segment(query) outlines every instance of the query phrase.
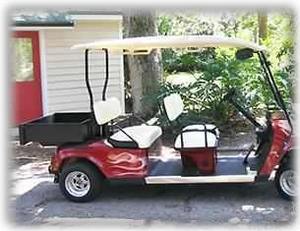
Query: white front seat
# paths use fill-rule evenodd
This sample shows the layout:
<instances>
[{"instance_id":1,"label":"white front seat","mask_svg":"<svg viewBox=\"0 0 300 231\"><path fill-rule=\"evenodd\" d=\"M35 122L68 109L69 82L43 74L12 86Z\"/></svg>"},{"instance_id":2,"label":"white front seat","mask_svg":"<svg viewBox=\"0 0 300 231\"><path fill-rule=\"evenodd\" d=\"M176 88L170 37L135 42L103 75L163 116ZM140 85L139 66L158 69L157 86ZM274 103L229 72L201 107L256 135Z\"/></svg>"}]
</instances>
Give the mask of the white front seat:
<instances>
[{"instance_id":1,"label":"white front seat","mask_svg":"<svg viewBox=\"0 0 300 231\"><path fill-rule=\"evenodd\" d=\"M213 148L217 147L218 143L218 141L217 137L213 132L207 131L185 130L187 131L180 134L176 137L174 148L175 146L175 149L187 149L206 148Z\"/></svg>"},{"instance_id":2,"label":"white front seat","mask_svg":"<svg viewBox=\"0 0 300 231\"><path fill-rule=\"evenodd\" d=\"M136 126L130 126L122 129L107 138L107 141L113 146L117 148L138 148L145 149L150 147L154 142L154 141L160 137L162 133L162 129L158 126L152 126L143 124ZM102 125L111 121L121 115L121 104L117 98L110 98L104 101L99 101L95 102L93 107L96 120L99 125Z\"/></svg>"},{"instance_id":3,"label":"white front seat","mask_svg":"<svg viewBox=\"0 0 300 231\"><path fill-rule=\"evenodd\" d=\"M213 124L204 124L198 123L200 124L195 124L189 125L183 128L181 132L177 137L175 141L175 148L179 149L182 148L193 148L212 147L216 147L219 137L220 133L217 127ZM179 94L173 93L163 99L164 107L166 113L169 120L172 121L176 120L183 112L184 106L181 96ZM207 129L206 134L208 135L205 135L205 129Z\"/></svg>"},{"instance_id":4,"label":"white front seat","mask_svg":"<svg viewBox=\"0 0 300 231\"><path fill-rule=\"evenodd\" d=\"M192 124L194 125L189 125L183 128L182 131L191 130L204 130L205 128L212 131L215 135L218 140L220 136L220 134L219 129L213 124Z\"/></svg>"}]
</instances>

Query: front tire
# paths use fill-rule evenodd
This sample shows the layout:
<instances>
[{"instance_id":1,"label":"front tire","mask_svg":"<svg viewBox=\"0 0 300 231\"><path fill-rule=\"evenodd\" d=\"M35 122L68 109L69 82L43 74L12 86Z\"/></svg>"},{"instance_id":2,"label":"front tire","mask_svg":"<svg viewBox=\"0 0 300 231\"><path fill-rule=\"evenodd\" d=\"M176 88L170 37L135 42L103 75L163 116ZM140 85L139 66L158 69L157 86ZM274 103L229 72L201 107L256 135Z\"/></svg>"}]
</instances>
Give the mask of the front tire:
<instances>
[{"instance_id":1,"label":"front tire","mask_svg":"<svg viewBox=\"0 0 300 231\"><path fill-rule=\"evenodd\" d=\"M103 183L103 178L98 170L92 165L88 163L84 163L78 162L65 166L62 171L59 178L59 183L60 189L64 196L68 199L75 202L86 202L90 201L94 199L99 195L101 189L102 181Z\"/></svg>"},{"instance_id":2,"label":"front tire","mask_svg":"<svg viewBox=\"0 0 300 231\"><path fill-rule=\"evenodd\" d=\"M287 200L292 200L294 199L296 195L295 176L295 170L288 164L284 164L284 165L280 167L276 174L275 181L276 186L277 190L281 197Z\"/></svg>"}]
</instances>

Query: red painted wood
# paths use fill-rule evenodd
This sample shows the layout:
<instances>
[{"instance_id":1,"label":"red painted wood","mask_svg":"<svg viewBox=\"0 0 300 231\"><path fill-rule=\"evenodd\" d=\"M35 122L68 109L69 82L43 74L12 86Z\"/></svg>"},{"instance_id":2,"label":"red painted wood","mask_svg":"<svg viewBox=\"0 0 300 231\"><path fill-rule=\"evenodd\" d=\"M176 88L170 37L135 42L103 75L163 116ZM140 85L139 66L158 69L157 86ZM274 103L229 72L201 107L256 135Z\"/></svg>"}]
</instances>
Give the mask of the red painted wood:
<instances>
[{"instance_id":1,"label":"red painted wood","mask_svg":"<svg viewBox=\"0 0 300 231\"><path fill-rule=\"evenodd\" d=\"M19 82L13 82L12 90L13 96L13 115L14 117L12 122L16 125L42 116L42 104L41 83L40 62L39 41L38 32L32 31L18 31L13 33L13 38L30 38L32 42L33 56L33 71L34 79L33 81Z\"/></svg>"}]
</instances>

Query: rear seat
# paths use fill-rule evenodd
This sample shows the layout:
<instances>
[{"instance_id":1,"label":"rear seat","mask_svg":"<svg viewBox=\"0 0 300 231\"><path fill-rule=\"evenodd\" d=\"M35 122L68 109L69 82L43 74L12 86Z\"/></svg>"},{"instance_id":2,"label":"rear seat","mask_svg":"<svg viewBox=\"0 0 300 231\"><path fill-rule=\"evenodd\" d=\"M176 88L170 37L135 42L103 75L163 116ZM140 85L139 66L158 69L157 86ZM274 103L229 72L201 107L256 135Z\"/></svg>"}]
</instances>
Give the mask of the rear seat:
<instances>
[{"instance_id":1,"label":"rear seat","mask_svg":"<svg viewBox=\"0 0 300 231\"><path fill-rule=\"evenodd\" d=\"M162 133L162 129L158 126L153 126L142 124L143 125L132 126L126 127L118 131L109 137L108 136L107 140L113 147L120 148L136 148L147 149L160 137ZM104 101L98 101L94 103L94 112L96 120L99 125L102 125L111 121L121 115L121 106L119 100L116 98L110 98Z\"/></svg>"}]
</instances>

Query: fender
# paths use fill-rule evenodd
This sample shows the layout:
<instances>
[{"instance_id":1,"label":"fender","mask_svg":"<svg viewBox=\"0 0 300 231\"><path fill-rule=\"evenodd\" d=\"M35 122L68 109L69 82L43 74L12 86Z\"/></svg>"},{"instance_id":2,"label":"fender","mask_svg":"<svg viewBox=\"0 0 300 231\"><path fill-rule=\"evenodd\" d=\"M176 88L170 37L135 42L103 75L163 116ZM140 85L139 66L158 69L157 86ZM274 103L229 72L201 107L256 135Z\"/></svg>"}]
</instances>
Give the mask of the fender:
<instances>
[{"instance_id":1,"label":"fender","mask_svg":"<svg viewBox=\"0 0 300 231\"><path fill-rule=\"evenodd\" d=\"M105 175L102 170L102 168L103 164L102 164L101 160L98 159L88 155L85 153L77 152L71 153L73 152L69 152L66 154L56 154L52 156L51 161L50 168L50 173L57 174L61 171L64 165L68 162L72 160L78 160L78 159L82 160L86 160L86 161L91 163L95 166L96 166L99 171L105 176Z\"/></svg>"},{"instance_id":2,"label":"fender","mask_svg":"<svg viewBox=\"0 0 300 231\"><path fill-rule=\"evenodd\" d=\"M98 140L89 143L77 145L70 147L60 147L52 158L51 160L51 164L49 169L51 173L58 174L61 170L65 162L71 159L85 159L90 162L93 163L106 178L143 178L147 175L148 171L148 150L146 149L114 148L108 145L102 140Z\"/></svg>"},{"instance_id":3,"label":"fender","mask_svg":"<svg viewBox=\"0 0 300 231\"><path fill-rule=\"evenodd\" d=\"M267 176L271 174L273 170L276 170L276 166L278 166L281 162L284 157L293 149L294 143L294 139L292 134L291 133L291 129L287 121L282 119L275 119L272 121L273 137L272 144L264 164L259 174L261 176Z\"/></svg>"}]
</instances>

